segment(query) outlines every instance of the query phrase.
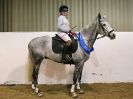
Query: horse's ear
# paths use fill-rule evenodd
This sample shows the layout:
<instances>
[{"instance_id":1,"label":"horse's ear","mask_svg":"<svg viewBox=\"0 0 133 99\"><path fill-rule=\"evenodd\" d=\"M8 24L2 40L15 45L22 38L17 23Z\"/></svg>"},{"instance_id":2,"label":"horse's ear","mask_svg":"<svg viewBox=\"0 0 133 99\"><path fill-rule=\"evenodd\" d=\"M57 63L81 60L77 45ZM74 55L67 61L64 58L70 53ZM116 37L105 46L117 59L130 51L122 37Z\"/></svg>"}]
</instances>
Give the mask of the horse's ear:
<instances>
[{"instance_id":1,"label":"horse's ear","mask_svg":"<svg viewBox=\"0 0 133 99\"><path fill-rule=\"evenodd\" d=\"M98 18L101 19L101 15L99 11L98 16Z\"/></svg>"}]
</instances>

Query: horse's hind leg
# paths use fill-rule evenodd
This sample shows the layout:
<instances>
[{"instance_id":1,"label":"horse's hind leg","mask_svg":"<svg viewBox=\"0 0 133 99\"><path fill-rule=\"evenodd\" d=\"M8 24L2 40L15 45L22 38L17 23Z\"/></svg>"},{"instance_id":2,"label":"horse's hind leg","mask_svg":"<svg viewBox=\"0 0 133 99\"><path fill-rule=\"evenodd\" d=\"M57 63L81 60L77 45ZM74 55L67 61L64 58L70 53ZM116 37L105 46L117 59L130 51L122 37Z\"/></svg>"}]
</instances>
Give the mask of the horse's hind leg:
<instances>
[{"instance_id":1,"label":"horse's hind leg","mask_svg":"<svg viewBox=\"0 0 133 99\"><path fill-rule=\"evenodd\" d=\"M38 77L40 65L42 61L42 58L41 60L37 61L39 60L36 61L34 66L33 69L32 78L33 76L32 89L36 91L34 92L38 94L38 96L42 96L42 95L39 90L38 79Z\"/></svg>"},{"instance_id":2,"label":"horse's hind leg","mask_svg":"<svg viewBox=\"0 0 133 99\"><path fill-rule=\"evenodd\" d=\"M36 94L37 92L38 96L41 96L39 89L38 80L38 76L40 65L41 64L36 64L35 66L34 64L32 76L33 77L32 88L35 92Z\"/></svg>"}]
</instances>

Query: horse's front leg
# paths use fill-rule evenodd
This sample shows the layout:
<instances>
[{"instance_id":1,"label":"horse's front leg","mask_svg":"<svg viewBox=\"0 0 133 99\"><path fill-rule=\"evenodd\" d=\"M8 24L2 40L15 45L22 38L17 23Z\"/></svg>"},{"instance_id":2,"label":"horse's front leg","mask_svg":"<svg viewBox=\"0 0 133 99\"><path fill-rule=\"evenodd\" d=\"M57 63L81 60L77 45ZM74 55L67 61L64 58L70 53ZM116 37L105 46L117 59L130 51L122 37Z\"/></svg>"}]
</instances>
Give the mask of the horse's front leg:
<instances>
[{"instance_id":1,"label":"horse's front leg","mask_svg":"<svg viewBox=\"0 0 133 99\"><path fill-rule=\"evenodd\" d=\"M77 78L78 80L78 67L77 69L75 65L75 68L73 78L73 84L72 84L70 92L71 92L73 98L76 98L77 96L76 91L75 93Z\"/></svg>"},{"instance_id":2,"label":"horse's front leg","mask_svg":"<svg viewBox=\"0 0 133 99\"><path fill-rule=\"evenodd\" d=\"M75 64L75 68L73 78L73 84L71 88L71 93L73 98L77 97L77 96L76 92L78 79L80 78L80 73L83 67L81 66L83 66L82 63L78 63L80 64ZM78 87L80 87L79 85Z\"/></svg>"},{"instance_id":3,"label":"horse's front leg","mask_svg":"<svg viewBox=\"0 0 133 99\"><path fill-rule=\"evenodd\" d=\"M80 88L82 87L80 86L81 84L81 80L82 76L83 66L81 66L80 72L77 82L77 87L76 85L77 90L79 93L80 94L84 94L84 90Z\"/></svg>"}]
</instances>

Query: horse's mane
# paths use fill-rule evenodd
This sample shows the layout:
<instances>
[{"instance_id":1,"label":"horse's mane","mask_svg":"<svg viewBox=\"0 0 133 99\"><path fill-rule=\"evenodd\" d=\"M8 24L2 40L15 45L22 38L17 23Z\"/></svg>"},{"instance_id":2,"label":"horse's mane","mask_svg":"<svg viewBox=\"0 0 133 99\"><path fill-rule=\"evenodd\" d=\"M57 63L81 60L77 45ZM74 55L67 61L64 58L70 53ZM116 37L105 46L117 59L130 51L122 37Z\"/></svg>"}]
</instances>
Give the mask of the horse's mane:
<instances>
[{"instance_id":1,"label":"horse's mane","mask_svg":"<svg viewBox=\"0 0 133 99\"><path fill-rule=\"evenodd\" d=\"M96 17L91 25L89 25L89 24L84 27L80 30L82 34L83 33L89 33L93 32L94 29L96 24L98 21L98 17Z\"/></svg>"},{"instance_id":2,"label":"horse's mane","mask_svg":"<svg viewBox=\"0 0 133 99\"><path fill-rule=\"evenodd\" d=\"M84 38L84 39L88 40L87 43L88 43L88 47L91 48L93 45L97 35L96 32L96 31L98 28L97 29L98 24L97 26L98 22L98 18L97 16L91 25L87 25L81 29L81 33L83 34ZM92 41L92 39L93 39L93 40Z\"/></svg>"}]
</instances>

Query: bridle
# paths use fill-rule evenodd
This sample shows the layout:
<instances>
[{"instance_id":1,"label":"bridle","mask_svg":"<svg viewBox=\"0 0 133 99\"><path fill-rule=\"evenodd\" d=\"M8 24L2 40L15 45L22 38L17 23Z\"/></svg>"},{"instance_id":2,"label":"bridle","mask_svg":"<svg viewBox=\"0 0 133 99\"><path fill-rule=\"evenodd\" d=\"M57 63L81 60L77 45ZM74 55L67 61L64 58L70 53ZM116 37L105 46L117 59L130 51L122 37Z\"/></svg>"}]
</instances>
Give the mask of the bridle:
<instances>
[{"instance_id":1,"label":"bridle","mask_svg":"<svg viewBox=\"0 0 133 99\"><path fill-rule=\"evenodd\" d=\"M114 31L114 30L109 31L109 32L105 29L101 23L100 19L97 21L99 22L98 27L100 31L100 26L102 29L105 33L105 34L99 37L95 36L97 37L93 39L89 39L88 41L96 40L97 38L97 40L102 38L105 37L107 32L108 32L108 37L110 33ZM96 23L95 28L95 30L94 34L98 35L99 34L101 33L98 33L98 31L96 31L97 25Z\"/></svg>"}]
</instances>

